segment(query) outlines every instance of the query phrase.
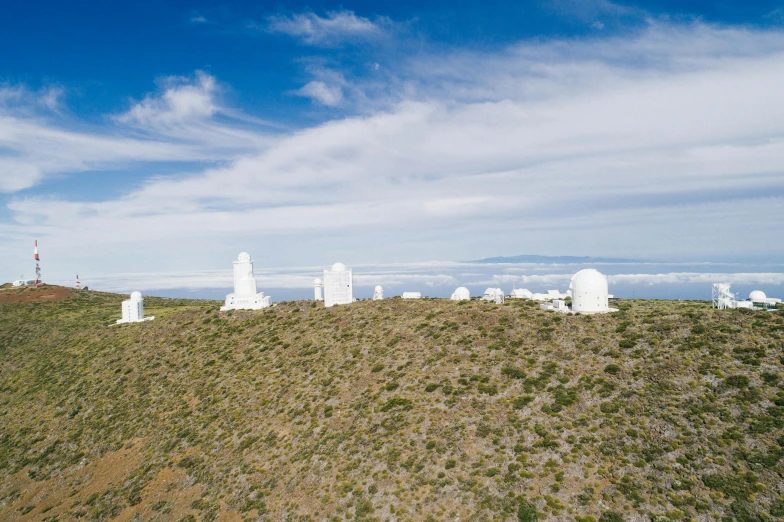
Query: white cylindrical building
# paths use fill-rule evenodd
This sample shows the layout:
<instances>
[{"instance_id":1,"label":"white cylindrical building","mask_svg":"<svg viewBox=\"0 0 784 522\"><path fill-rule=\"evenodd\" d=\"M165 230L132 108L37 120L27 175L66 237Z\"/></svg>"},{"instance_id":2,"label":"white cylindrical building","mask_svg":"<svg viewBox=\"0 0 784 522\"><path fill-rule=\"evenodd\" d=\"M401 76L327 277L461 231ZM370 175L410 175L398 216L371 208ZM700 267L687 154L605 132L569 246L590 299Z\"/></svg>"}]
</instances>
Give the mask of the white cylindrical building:
<instances>
[{"instance_id":1,"label":"white cylindrical building","mask_svg":"<svg viewBox=\"0 0 784 522\"><path fill-rule=\"evenodd\" d=\"M606 276L594 269L585 269L579 271L571 278L570 289L572 293L572 311L589 313L604 312L609 312L609 300L608 282Z\"/></svg>"},{"instance_id":2,"label":"white cylindrical building","mask_svg":"<svg viewBox=\"0 0 784 522\"><path fill-rule=\"evenodd\" d=\"M317 301L321 301L323 300L322 293L323 283L321 279L319 278L315 278L314 281L314 299Z\"/></svg>"},{"instance_id":3,"label":"white cylindrical building","mask_svg":"<svg viewBox=\"0 0 784 522\"><path fill-rule=\"evenodd\" d=\"M466 300L470 300L470 294L469 290L465 287L458 287L453 293L449 299L457 301Z\"/></svg>"},{"instance_id":4,"label":"white cylindrical building","mask_svg":"<svg viewBox=\"0 0 784 522\"><path fill-rule=\"evenodd\" d=\"M373 299L374 300L382 300L383 298L383 287L379 285L377 285L374 290Z\"/></svg>"}]
</instances>

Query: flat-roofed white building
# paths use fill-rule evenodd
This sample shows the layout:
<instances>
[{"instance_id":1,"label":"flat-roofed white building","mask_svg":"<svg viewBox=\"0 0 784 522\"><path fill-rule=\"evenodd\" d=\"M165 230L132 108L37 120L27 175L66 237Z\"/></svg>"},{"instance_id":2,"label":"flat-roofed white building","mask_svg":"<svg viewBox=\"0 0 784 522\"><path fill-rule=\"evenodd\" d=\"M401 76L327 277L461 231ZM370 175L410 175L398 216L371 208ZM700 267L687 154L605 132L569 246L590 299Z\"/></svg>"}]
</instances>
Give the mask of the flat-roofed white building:
<instances>
[{"instance_id":1,"label":"flat-roofed white building","mask_svg":"<svg viewBox=\"0 0 784 522\"><path fill-rule=\"evenodd\" d=\"M402 296L400 296L404 299L420 299L422 296L420 292L403 292Z\"/></svg>"},{"instance_id":2,"label":"flat-roofed white building","mask_svg":"<svg viewBox=\"0 0 784 522\"><path fill-rule=\"evenodd\" d=\"M509 297L513 299L532 299L533 293L526 289L513 289Z\"/></svg>"},{"instance_id":3,"label":"flat-roofed white building","mask_svg":"<svg viewBox=\"0 0 784 522\"><path fill-rule=\"evenodd\" d=\"M253 273L253 262L250 255L246 251L239 254L237 261L233 261L234 285L234 292L226 296L225 304L220 310L250 309L257 310L271 306L271 296L265 296L263 292L257 292L256 282Z\"/></svg>"},{"instance_id":4,"label":"flat-roofed white building","mask_svg":"<svg viewBox=\"0 0 784 522\"><path fill-rule=\"evenodd\" d=\"M154 316L146 317L144 315L144 311L143 298L141 292L135 291L130 294L130 298L122 302L122 318L116 322L118 324L149 321L154 319Z\"/></svg>"},{"instance_id":5,"label":"flat-roofed white building","mask_svg":"<svg viewBox=\"0 0 784 522\"><path fill-rule=\"evenodd\" d=\"M343 263L337 262L329 269L325 269L323 273L324 297L325 307L330 307L336 305L349 304L353 302L353 271L349 269Z\"/></svg>"}]
</instances>

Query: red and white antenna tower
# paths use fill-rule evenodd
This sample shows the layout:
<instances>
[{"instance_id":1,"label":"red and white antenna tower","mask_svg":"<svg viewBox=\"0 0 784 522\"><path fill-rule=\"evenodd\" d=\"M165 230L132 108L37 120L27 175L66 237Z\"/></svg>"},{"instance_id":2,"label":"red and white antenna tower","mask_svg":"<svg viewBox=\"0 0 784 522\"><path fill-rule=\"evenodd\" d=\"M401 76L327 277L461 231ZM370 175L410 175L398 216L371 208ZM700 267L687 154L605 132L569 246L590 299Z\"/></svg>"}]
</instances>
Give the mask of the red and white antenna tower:
<instances>
[{"instance_id":1,"label":"red and white antenna tower","mask_svg":"<svg viewBox=\"0 0 784 522\"><path fill-rule=\"evenodd\" d=\"M35 239L34 257L36 266L36 274L35 285L42 285L43 283L41 277L41 273L39 263L40 259L38 249L38 243Z\"/></svg>"},{"instance_id":2,"label":"red and white antenna tower","mask_svg":"<svg viewBox=\"0 0 784 522\"><path fill-rule=\"evenodd\" d=\"M76 284L75 288L78 290L81 289L80 282L78 274L76 276Z\"/></svg>"}]
</instances>

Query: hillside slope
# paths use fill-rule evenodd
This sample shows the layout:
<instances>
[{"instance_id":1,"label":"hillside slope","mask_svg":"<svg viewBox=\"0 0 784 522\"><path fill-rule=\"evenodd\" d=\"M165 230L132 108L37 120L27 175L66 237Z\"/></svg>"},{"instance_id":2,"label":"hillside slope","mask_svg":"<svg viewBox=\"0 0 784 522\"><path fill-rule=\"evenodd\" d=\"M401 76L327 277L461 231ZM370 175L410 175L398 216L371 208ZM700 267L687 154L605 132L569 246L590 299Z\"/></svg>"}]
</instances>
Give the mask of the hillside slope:
<instances>
[{"instance_id":1,"label":"hillside slope","mask_svg":"<svg viewBox=\"0 0 784 522\"><path fill-rule=\"evenodd\" d=\"M772 520L784 514L782 347L784 320L780 313L711 310L707 304L654 301L619 302L619 313L600 316L562 316L540 311L532 304L386 299L327 309L308 301L282 303L264 311L221 313L216 302L145 298L146 312L158 318L147 323L107 327L118 315L121 296L82 290L59 300L0 302L0 515L1 520L534 520L615 520L613 512L628 520Z\"/></svg>"}]
</instances>

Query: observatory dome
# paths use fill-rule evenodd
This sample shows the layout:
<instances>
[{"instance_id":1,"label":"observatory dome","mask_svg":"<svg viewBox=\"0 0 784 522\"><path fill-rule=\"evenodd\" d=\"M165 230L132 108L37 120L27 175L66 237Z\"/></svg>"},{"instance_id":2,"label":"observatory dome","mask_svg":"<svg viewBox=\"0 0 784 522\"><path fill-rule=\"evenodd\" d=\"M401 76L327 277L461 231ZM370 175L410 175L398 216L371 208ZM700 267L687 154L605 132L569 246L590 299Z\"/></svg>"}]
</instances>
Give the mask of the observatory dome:
<instances>
[{"instance_id":1,"label":"observatory dome","mask_svg":"<svg viewBox=\"0 0 784 522\"><path fill-rule=\"evenodd\" d=\"M751 292L749 296L749 300L753 302L764 302L766 299L766 295L763 291L757 290Z\"/></svg>"},{"instance_id":2,"label":"observatory dome","mask_svg":"<svg viewBox=\"0 0 784 522\"><path fill-rule=\"evenodd\" d=\"M576 273L572 278L570 285L570 289L572 292L572 310L576 312L605 312L609 311L608 299L609 295L607 277L594 269L585 269Z\"/></svg>"},{"instance_id":3,"label":"observatory dome","mask_svg":"<svg viewBox=\"0 0 784 522\"><path fill-rule=\"evenodd\" d=\"M470 300L470 294L469 290L465 287L459 287L453 292L451 299L454 300Z\"/></svg>"},{"instance_id":4,"label":"observatory dome","mask_svg":"<svg viewBox=\"0 0 784 522\"><path fill-rule=\"evenodd\" d=\"M244 262L248 262L251 260L251 256L247 252L243 252L238 255L238 261Z\"/></svg>"},{"instance_id":5,"label":"observatory dome","mask_svg":"<svg viewBox=\"0 0 784 522\"><path fill-rule=\"evenodd\" d=\"M130 298L131 301L137 302L142 300L142 296L141 292L137 291L135 291L131 293Z\"/></svg>"},{"instance_id":6,"label":"observatory dome","mask_svg":"<svg viewBox=\"0 0 784 522\"><path fill-rule=\"evenodd\" d=\"M347 266L342 263L338 262L334 264L333 265L331 269L334 272L342 272L346 271L346 267Z\"/></svg>"},{"instance_id":7,"label":"observatory dome","mask_svg":"<svg viewBox=\"0 0 784 522\"><path fill-rule=\"evenodd\" d=\"M383 291L383 290L382 286L379 285L375 286L375 287L374 291L379 292L379 291Z\"/></svg>"},{"instance_id":8,"label":"observatory dome","mask_svg":"<svg viewBox=\"0 0 784 522\"><path fill-rule=\"evenodd\" d=\"M322 282L321 278L315 278L314 281L314 285L321 285L322 283Z\"/></svg>"}]
</instances>

